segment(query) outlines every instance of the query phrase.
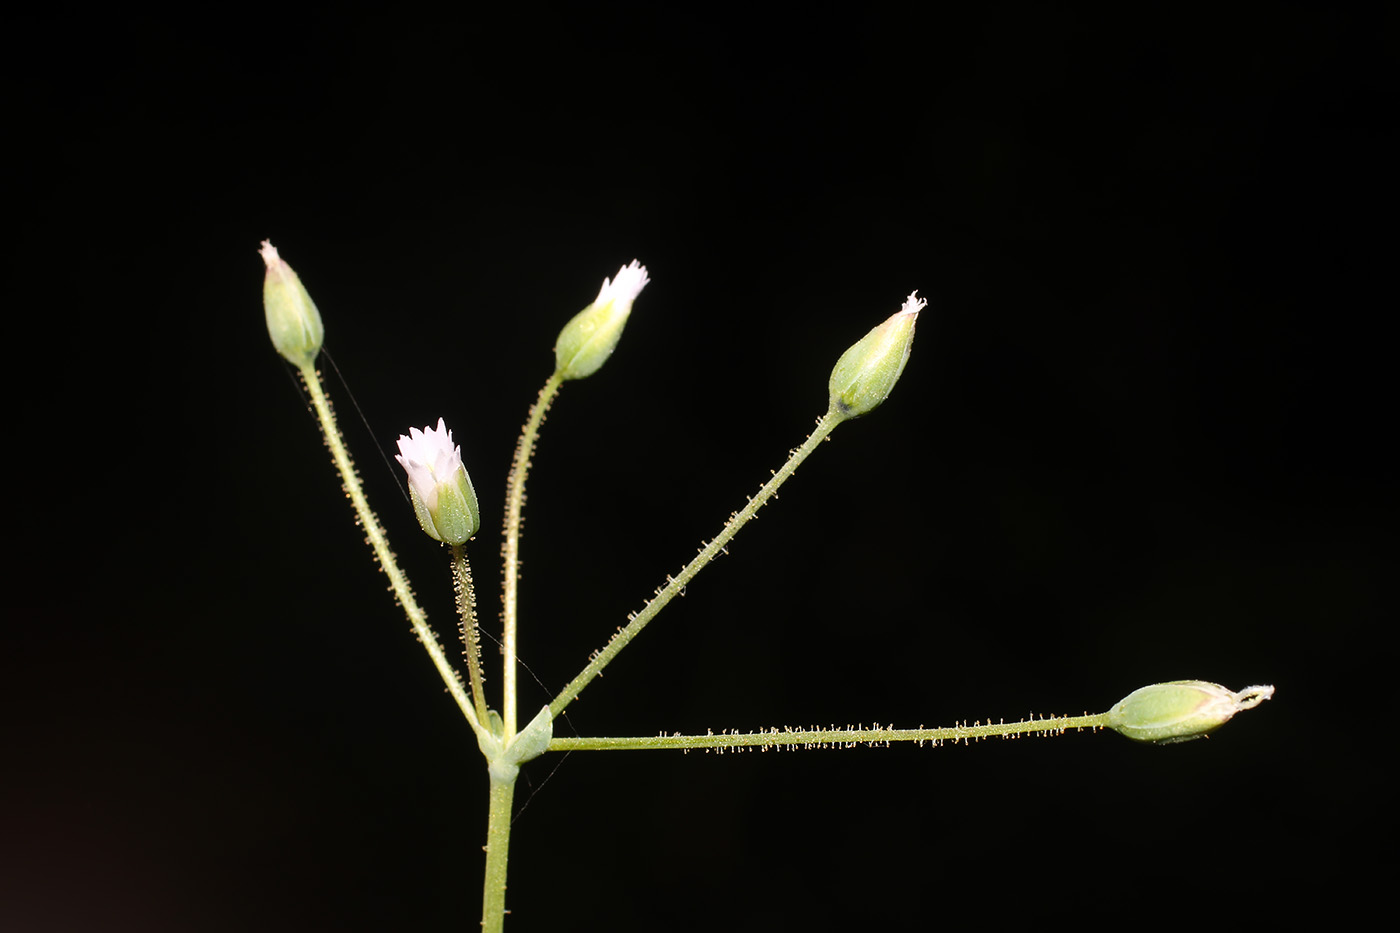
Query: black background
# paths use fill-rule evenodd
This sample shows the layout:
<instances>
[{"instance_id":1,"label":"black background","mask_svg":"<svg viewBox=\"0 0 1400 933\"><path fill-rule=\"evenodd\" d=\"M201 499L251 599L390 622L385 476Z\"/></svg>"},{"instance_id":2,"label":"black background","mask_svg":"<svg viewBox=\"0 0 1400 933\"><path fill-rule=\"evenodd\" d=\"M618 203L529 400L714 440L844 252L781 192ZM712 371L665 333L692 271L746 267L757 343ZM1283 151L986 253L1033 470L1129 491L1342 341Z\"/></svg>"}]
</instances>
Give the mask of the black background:
<instances>
[{"instance_id":1,"label":"black background","mask_svg":"<svg viewBox=\"0 0 1400 933\"><path fill-rule=\"evenodd\" d=\"M1265 15L1068 12L1043 5L848 9L541 5L453 17L348 6L313 17L242 5L186 18L37 16L15 23L5 66L12 136L9 389L19 551L6 592L1 927L12 930L472 929L478 911L487 784L473 740L372 566L289 368L270 350L261 319L259 240L270 237L316 297L339 376L322 363L372 500L443 639L454 645L447 554L420 533L386 458L398 433L445 418L463 448L487 522L471 549L489 631L495 631L499 505L513 445L561 324L634 256L652 272L616 355L594 379L568 385L549 417L530 487L521 616L526 709L535 709L751 494L822 414L831 363L915 288L929 300L905 376L881 410L840 428L759 519L571 708L556 734L614 735L877 721L901 726L1103 709L1140 684L1178 678L1278 685L1278 697L1207 741L1159 749L1088 734L941 748L743 754L589 753L544 757L523 769L511 854L511 929L914 928L942 924L1257 922L1320 900L1344 910L1368 892L1362 853L1389 837L1382 575L1392 567L1391 346L1377 322L1394 304L1373 281L1394 255L1380 179L1392 164L1394 23L1288 6ZM1393 844L1368 865L1393 872Z\"/></svg>"}]
</instances>

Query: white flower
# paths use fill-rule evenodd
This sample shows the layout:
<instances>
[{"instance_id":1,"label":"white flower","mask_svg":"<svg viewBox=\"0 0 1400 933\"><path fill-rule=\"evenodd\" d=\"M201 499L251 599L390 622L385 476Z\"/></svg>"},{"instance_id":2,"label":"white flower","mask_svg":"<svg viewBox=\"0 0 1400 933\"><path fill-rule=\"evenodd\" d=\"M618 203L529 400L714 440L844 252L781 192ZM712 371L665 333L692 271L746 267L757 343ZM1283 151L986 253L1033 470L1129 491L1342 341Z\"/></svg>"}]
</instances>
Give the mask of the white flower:
<instances>
[{"instance_id":1,"label":"white flower","mask_svg":"<svg viewBox=\"0 0 1400 933\"><path fill-rule=\"evenodd\" d=\"M407 471L411 483L430 510L436 507L439 483L447 481L459 468L463 468L459 446L453 446L451 431L445 428L445 420L440 418L436 429L427 426L422 430L411 428L408 436L399 436L398 443L400 454L394 457Z\"/></svg>"},{"instance_id":2,"label":"white flower","mask_svg":"<svg viewBox=\"0 0 1400 933\"><path fill-rule=\"evenodd\" d=\"M408 436L399 436L398 443L400 454L395 457L408 473L411 494L419 520L425 532L437 540L461 545L479 529L479 512L475 493L462 461L460 447L453 444L451 433L441 417L435 427L411 428Z\"/></svg>"},{"instance_id":3,"label":"white flower","mask_svg":"<svg viewBox=\"0 0 1400 933\"><path fill-rule=\"evenodd\" d=\"M645 267L634 259L629 265L622 267L614 278L610 279L606 277L594 305L603 305L609 302L619 302L623 305L621 313L625 315L630 312L631 305L640 292L650 281Z\"/></svg>"}]
</instances>

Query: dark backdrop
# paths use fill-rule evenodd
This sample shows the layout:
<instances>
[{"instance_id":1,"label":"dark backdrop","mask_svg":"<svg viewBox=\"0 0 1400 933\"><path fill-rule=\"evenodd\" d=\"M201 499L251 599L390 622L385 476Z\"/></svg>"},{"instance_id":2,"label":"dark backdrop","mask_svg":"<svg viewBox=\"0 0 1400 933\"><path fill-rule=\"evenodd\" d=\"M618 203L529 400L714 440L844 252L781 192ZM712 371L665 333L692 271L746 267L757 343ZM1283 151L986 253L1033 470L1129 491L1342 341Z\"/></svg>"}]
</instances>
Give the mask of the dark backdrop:
<instances>
[{"instance_id":1,"label":"dark backdrop","mask_svg":"<svg viewBox=\"0 0 1400 933\"><path fill-rule=\"evenodd\" d=\"M957 924L1250 922L1294 911L1300 899L1355 904L1368 876L1352 858L1392 826L1378 746L1347 731L1385 717L1380 575L1391 566L1391 347L1375 320L1392 300L1365 284L1394 251L1372 228L1394 120L1394 24L1290 7L1265 16L1069 13L1034 4L957 13L926 5L853 10L543 5L438 19L421 12L345 8L304 17L246 5L192 18L35 16L14 24L6 70L12 137L9 382L18 551L6 589L1 926L16 930L471 929L479 904L487 784L474 743L372 565L288 367L271 351L261 320L259 241L270 236L310 288L326 320L327 376L372 499L439 632L453 644L447 555L417 529L387 456L398 433L445 417L464 449L488 526L471 548L489 629L495 631L499 502L518 427L551 366L554 334L616 268L636 256L652 271L618 353L595 378L566 387L547 424L530 488L521 620L527 709L543 702L766 478L824 410L827 373L841 351L918 289L929 301L904 379L880 411L840 429L750 529L586 693L557 731L608 735L878 721L902 726L1103 709L1140 684L1177 677L1279 685L1277 698L1207 741L1161 749L1088 734L954 747L768 754L594 753L544 757L523 770L511 860L511 929L904 928Z\"/></svg>"}]
</instances>

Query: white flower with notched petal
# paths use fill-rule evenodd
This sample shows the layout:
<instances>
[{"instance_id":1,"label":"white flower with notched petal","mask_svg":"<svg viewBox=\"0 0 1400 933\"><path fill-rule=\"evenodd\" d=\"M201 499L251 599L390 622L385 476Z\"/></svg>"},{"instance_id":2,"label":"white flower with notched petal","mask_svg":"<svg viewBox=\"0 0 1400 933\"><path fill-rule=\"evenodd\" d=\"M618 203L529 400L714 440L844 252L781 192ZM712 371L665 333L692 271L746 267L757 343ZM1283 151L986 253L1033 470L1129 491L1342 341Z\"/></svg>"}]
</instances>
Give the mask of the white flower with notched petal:
<instances>
[{"instance_id":1,"label":"white flower with notched petal","mask_svg":"<svg viewBox=\"0 0 1400 933\"><path fill-rule=\"evenodd\" d=\"M460 447L453 444L451 434L440 417L436 427L411 428L408 436L400 436L398 442L399 454L395 458L408 473L411 496L420 524L428 535L442 542L459 545L471 538L480 527L479 509L474 489L462 461Z\"/></svg>"}]
</instances>

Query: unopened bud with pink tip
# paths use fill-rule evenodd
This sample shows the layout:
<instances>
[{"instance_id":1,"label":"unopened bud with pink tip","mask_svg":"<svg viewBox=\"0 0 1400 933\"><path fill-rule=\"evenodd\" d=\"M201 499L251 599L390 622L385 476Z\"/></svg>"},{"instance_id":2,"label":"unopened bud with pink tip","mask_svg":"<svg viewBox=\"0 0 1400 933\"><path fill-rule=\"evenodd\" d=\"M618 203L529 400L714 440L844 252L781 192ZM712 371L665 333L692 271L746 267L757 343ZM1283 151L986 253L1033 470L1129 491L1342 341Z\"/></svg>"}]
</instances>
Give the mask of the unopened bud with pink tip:
<instances>
[{"instance_id":1,"label":"unopened bud with pink tip","mask_svg":"<svg viewBox=\"0 0 1400 933\"><path fill-rule=\"evenodd\" d=\"M437 541L456 545L463 544L475 534L480 526L479 508L473 486L462 462L460 447L453 444L451 434L440 417L436 428L411 428L408 436L399 436L398 443L400 454L395 458L408 473L411 498L423 530Z\"/></svg>"},{"instance_id":2,"label":"unopened bud with pink tip","mask_svg":"<svg viewBox=\"0 0 1400 933\"><path fill-rule=\"evenodd\" d=\"M317 308L292 268L282 259L273 245L266 240L261 243L260 254L264 260L266 269L263 293L266 323L272 341L277 352L290 362L299 367L311 366L320 350L324 335L323 325Z\"/></svg>"},{"instance_id":3,"label":"unopened bud with pink tip","mask_svg":"<svg viewBox=\"0 0 1400 933\"><path fill-rule=\"evenodd\" d=\"M845 418L857 417L871 411L884 401L901 375L910 353L917 315L928 303L914 292L908 297L900 311L872 330L843 354L832 371L829 382L830 404L833 413Z\"/></svg>"}]
</instances>

